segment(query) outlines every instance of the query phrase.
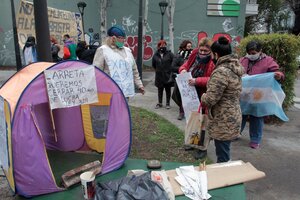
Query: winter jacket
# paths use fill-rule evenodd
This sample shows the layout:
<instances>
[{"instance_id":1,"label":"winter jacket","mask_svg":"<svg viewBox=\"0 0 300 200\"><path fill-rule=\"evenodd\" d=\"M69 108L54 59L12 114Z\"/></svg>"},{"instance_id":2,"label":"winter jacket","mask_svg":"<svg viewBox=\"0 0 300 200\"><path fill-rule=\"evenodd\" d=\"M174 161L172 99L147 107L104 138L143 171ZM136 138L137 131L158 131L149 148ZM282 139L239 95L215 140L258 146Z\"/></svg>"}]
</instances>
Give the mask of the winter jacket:
<instances>
[{"instance_id":1,"label":"winter jacket","mask_svg":"<svg viewBox=\"0 0 300 200\"><path fill-rule=\"evenodd\" d=\"M207 64L202 64L199 66L197 67L202 67L204 71L204 72L203 76L199 77L194 77L192 78L196 78L196 85L195 85L199 99L201 99L202 94L205 92L206 92L206 86L209 79L215 67L215 66L211 59ZM190 70L196 59L199 49L197 48L198 49L194 49L189 58L188 61L183 64L179 69L179 73L183 70L190 71Z\"/></svg>"},{"instance_id":2,"label":"winter jacket","mask_svg":"<svg viewBox=\"0 0 300 200\"><path fill-rule=\"evenodd\" d=\"M161 88L167 86L173 86L167 83L170 78L172 70L172 63L174 56L172 52L170 51L166 51L162 57L159 51L158 52L157 50L152 59L152 66L155 70L155 86L159 88Z\"/></svg>"},{"instance_id":3,"label":"winter jacket","mask_svg":"<svg viewBox=\"0 0 300 200\"><path fill-rule=\"evenodd\" d=\"M226 140L231 140L235 138L240 134L241 126L242 116L239 99L242 88L242 80L241 78L244 72L244 70L239 61L236 55L225 55L227 56L220 57L213 72L207 85L207 92L202 95L201 102L208 107L208 123L206 129L209 135L214 139L225 141Z\"/></svg>"},{"instance_id":4,"label":"winter jacket","mask_svg":"<svg viewBox=\"0 0 300 200\"><path fill-rule=\"evenodd\" d=\"M53 43L52 42L51 47L52 61L55 62L61 61L61 59L58 55L58 54L60 50L60 49L59 45Z\"/></svg>"},{"instance_id":5,"label":"winter jacket","mask_svg":"<svg viewBox=\"0 0 300 200\"><path fill-rule=\"evenodd\" d=\"M262 74L262 73L279 71L279 67L278 65L272 57L265 55L267 54L262 54L259 59L255 61L251 61L246 57L242 57L240 60L241 63L244 68L245 73L246 73L249 75ZM284 75L281 71L281 80L285 79L284 78Z\"/></svg>"}]
</instances>

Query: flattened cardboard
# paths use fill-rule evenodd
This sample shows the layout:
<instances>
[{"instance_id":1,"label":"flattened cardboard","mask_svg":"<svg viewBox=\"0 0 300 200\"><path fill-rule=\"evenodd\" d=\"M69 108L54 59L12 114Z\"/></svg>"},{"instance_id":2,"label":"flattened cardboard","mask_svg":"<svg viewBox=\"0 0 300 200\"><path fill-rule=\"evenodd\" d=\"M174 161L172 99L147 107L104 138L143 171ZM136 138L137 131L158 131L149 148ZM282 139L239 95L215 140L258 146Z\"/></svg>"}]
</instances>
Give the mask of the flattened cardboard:
<instances>
[{"instance_id":1,"label":"flattened cardboard","mask_svg":"<svg viewBox=\"0 0 300 200\"><path fill-rule=\"evenodd\" d=\"M232 185L238 184L255 180L265 177L265 173L256 169L250 162L245 163L242 161L234 161L230 163L239 162L241 163L238 165L225 165L229 163L219 163L205 166L206 168L208 179L208 190L213 189L224 187ZM177 175L175 170L168 170L166 172L169 178L171 185L176 196L183 195L183 193L180 188L180 186L175 179ZM195 170L199 170L199 167L195 167Z\"/></svg>"}]
</instances>

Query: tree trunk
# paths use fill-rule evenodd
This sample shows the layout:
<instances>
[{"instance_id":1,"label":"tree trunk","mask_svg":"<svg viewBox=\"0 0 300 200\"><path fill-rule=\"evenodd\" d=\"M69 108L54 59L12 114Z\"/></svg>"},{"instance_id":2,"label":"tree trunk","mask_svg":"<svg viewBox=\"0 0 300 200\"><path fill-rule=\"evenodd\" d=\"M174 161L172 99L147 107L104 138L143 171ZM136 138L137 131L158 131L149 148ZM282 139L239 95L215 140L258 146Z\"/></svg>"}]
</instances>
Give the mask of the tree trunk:
<instances>
[{"instance_id":1,"label":"tree trunk","mask_svg":"<svg viewBox=\"0 0 300 200\"><path fill-rule=\"evenodd\" d=\"M107 27L107 9L108 5L107 4L107 0L100 0L100 44L103 44L105 40L107 33L106 35Z\"/></svg>"},{"instance_id":2,"label":"tree trunk","mask_svg":"<svg viewBox=\"0 0 300 200\"><path fill-rule=\"evenodd\" d=\"M300 34L300 7L299 7L294 11L295 15L295 19L294 26L292 32L293 34L298 35Z\"/></svg>"},{"instance_id":3,"label":"tree trunk","mask_svg":"<svg viewBox=\"0 0 300 200\"><path fill-rule=\"evenodd\" d=\"M176 0L168 0L167 14L168 18L168 23L169 39L170 49L173 53L174 51L174 25L173 20L174 22L174 16L175 6Z\"/></svg>"}]
</instances>

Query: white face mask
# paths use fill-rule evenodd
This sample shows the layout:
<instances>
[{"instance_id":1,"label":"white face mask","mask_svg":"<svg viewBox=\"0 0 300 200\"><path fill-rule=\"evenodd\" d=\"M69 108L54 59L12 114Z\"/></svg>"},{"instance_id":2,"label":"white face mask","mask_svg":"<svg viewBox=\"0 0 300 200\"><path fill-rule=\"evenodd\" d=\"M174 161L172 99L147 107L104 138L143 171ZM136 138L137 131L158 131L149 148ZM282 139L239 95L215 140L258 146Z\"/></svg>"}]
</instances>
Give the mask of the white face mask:
<instances>
[{"instance_id":1,"label":"white face mask","mask_svg":"<svg viewBox=\"0 0 300 200\"><path fill-rule=\"evenodd\" d=\"M246 57L251 61L255 61L259 59L260 55L260 53L256 53L258 54L251 55L247 54Z\"/></svg>"}]
</instances>

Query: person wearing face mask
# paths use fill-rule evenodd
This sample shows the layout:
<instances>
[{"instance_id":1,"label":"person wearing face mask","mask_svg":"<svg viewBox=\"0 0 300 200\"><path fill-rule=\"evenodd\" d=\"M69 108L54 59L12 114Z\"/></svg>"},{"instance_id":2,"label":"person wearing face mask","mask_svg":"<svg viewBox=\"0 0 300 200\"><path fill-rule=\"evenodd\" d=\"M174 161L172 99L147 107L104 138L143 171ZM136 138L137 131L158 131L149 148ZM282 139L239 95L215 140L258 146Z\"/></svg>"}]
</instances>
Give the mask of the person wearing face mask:
<instances>
[{"instance_id":1,"label":"person wearing face mask","mask_svg":"<svg viewBox=\"0 0 300 200\"><path fill-rule=\"evenodd\" d=\"M130 49L124 46L126 38L125 30L119 25L115 25L108 29L107 34L108 36L105 41L103 45L97 48L93 61L93 65L94 65L109 75L119 86L123 92L126 99L135 95L134 84L143 95L145 92L144 87L139 75L139 74L135 60Z\"/></svg>"},{"instance_id":2,"label":"person wearing face mask","mask_svg":"<svg viewBox=\"0 0 300 200\"><path fill-rule=\"evenodd\" d=\"M230 149L231 141L237 137L240 133L241 127L242 115L239 100L242 89L242 76L244 73L244 69L241 65L237 56L232 53L231 46L228 39L222 36L213 43L211 47L213 58L216 62L215 68L211 75L210 79L207 84L207 91L201 96L201 103L208 107L208 121L206 129L210 137L214 139L217 163L230 161Z\"/></svg>"},{"instance_id":3,"label":"person wearing face mask","mask_svg":"<svg viewBox=\"0 0 300 200\"><path fill-rule=\"evenodd\" d=\"M34 62L37 62L37 53L36 48L35 37L31 36L30 35L27 39L27 40L23 49L23 53L25 62L25 65L27 65Z\"/></svg>"},{"instance_id":4,"label":"person wearing face mask","mask_svg":"<svg viewBox=\"0 0 300 200\"><path fill-rule=\"evenodd\" d=\"M195 86L198 95L199 101L201 98L202 94L206 92L207 88L206 87L207 83L210 78L212 72L213 72L215 65L213 62L211 55L211 47L212 41L208 38L202 38L199 42L198 48L194 49L188 59L188 61L183 64L179 69L179 73L182 73L191 72L192 77L189 81L189 85L194 86ZM207 150L208 149L204 148L201 150L197 150L194 155L195 159L200 159L204 158L207 154ZM185 150L189 150L192 149L186 146L184 146ZM205 110L205 108L204 107L203 110L203 114ZM205 143L204 147L208 146Z\"/></svg>"},{"instance_id":5,"label":"person wearing face mask","mask_svg":"<svg viewBox=\"0 0 300 200\"><path fill-rule=\"evenodd\" d=\"M192 42L188 40L184 40L180 45L177 53L174 57L172 64L172 72L177 74L180 66L182 66L188 59L192 51ZM178 87L176 83L177 82L175 82L172 98L174 101L179 107L179 114L177 118L178 120L182 120L184 117L184 111L182 105L181 99Z\"/></svg>"},{"instance_id":6,"label":"person wearing face mask","mask_svg":"<svg viewBox=\"0 0 300 200\"><path fill-rule=\"evenodd\" d=\"M274 72L274 78L279 81L282 81L284 78L284 74L279 71L279 66L276 62L272 57L268 56L262 52L262 47L260 43L256 41L250 41L246 46L247 55L241 58L240 61L244 69L246 74L251 75L260 74L270 72ZM249 129L250 141L249 146L254 149L259 149L262 138L264 121L264 117L258 117L250 115L243 115L242 126L242 132L245 127L247 119L249 119Z\"/></svg>"},{"instance_id":7,"label":"person wearing face mask","mask_svg":"<svg viewBox=\"0 0 300 200\"><path fill-rule=\"evenodd\" d=\"M168 50L167 49L167 44L165 40L160 40L157 45L157 50L154 55L152 59L152 66L155 70L155 85L158 89L158 102L155 108L156 109L162 108L163 107L162 103L163 99L163 92L165 89L166 93L166 109L170 109L171 88L172 87L174 83L169 83L168 81L170 78L172 70L172 63L174 56L172 52Z\"/></svg>"}]
</instances>

